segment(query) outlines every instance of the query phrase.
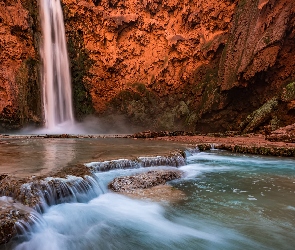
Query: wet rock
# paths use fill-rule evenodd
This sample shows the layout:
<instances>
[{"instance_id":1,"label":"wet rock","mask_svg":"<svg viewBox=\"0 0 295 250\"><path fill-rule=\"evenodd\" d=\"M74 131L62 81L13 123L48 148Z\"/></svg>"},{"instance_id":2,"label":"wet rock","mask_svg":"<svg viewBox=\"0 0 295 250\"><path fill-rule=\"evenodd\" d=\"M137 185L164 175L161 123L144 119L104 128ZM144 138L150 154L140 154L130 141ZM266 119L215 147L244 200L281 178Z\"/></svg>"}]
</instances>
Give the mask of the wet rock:
<instances>
[{"instance_id":1,"label":"wet rock","mask_svg":"<svg viewBox=\"0 0 295 250\"><path fill-rule=\"evenodd\" d=\"M42 137L47 138L78 138L80 137L76 135L66 134L47 134Z\"/></svg>"},{"instance_id":2,"label":"wet rock","mask_svg":"<svg viewBox=\"0 0 295 250\"><path fill-rule=\"evenodd\" d=\"M196 145L197 147L200 151L204 151L212 149L212 144L208 144L204 143L205 144L198 144Z\"/></svg>"},{"instance_id":3,"label":"wet rock","mask_svg":"<svg viewBox=\"0 0 295 250\"><path fill-rule=\"evenodd\" d=\"M17 231L16 223L21 221L30 223L30 214L36 210L37 211L42 212L47 206L56 204L63 202L71 201L73 198L77 199L85 193L89 192L93 187L93 181L89 179L92 174L89 168L81 164L82 165L68 166L52 174L51 177L41 177L17 178L4 174L0 176L0 196L10 197L5 202L0 199L0 244L7 243L12 237L16 235Z\"/></svg>"},{"instance_id":4,"label":"wet rock","mask_svg":"<svg viewBox=\"0 0 295 250\"><path fill-rule=\"evenodd\" d=\"M185 152L181 150L177 150L179 151L171 152L165 156L154 156L140 157L133 159L122 159L107 161L97 162L93 162L89 164L87 164L88 169L92 172L102 172L117 169L124 169L129 168L131 169L143 167L160 166L164 166L179 167L185 165Z\"/></svg>"},{"instance_id":5,"label":"wet rock","mask_svg":"<svg viewBox=\"0 0 295 250\"><path fill-rule=\"evenodd\" d=\"M223 144L218 144L214 146L216 147L214 148L219 149L228 150L237 153L248 154L252 154L270 156L275 156L294 157L295 155L295 147L280 147L264 146L244 145Z\"/></svg>"},{"instance_id":6,"label":"wet rock","mask_svg":"<svg viewBox=\"0 0 295 250\"><path fill-rule=\"evenodd\" d=\"M140 189L135 189L132 193L128 193L124 192L123 194L128 196L129 197L137 199L146 199L158 202L177 202L186 199L186 197L185 193L171 186L166 184L167 185L159 185L149 188L145 189L139 188Z\"/></svg>"},{"instance_id":7,"label":"wet rock","mask_svg":"<svg viewBox=\"0 0 295 250\"><path fill-rule=\"evenodd\" d=\"M238 153L242 153L262 155L276 156L295 157L295 143L278 141L270 141L266 140L264 135L260 134L245 134L241 136L215 137L202 135L196 136L188 136L164 137L160 137L155 140L167 140L171 141L187 143L200 149L200 151L205 150L209 150L213 148L218 149L227 150Z\"/></svg>"},{"instance_id":8,"label":"wet rock","mask_svg":"<svg viewBox=\"0 0 295 250\"><path fill-rule=\"evenodd\" d=\"M93 184L87 176L92 176L90 169L83 165L79 165L72 168L68 167L54 174L50 177L41 177L19 178L15 178L11 176L7 176L0 181L0 195L11 197L21 203L27 206L42 212L48 205L53 205L62 202L69 201L77 195L85 193L91 189Z\"/></svg>"},{"instance_id":9,"label":"wet rock","mask_svg":"<svg viewBox=\"0 0 295 250\"><path fill-rule=\"evenodd\" d=\"M91 170L88 167L83 164L75 164L77 165L73 165L67 166L56 172L52 174L52 177L65 178L70 175L73 176L80 177L91 176L92 174Z\"/></svg>"},{"instance_id":10,"label":"wet rock","mask_svg":"<svg viewBox=\"0 0 295 250\"><path fill-rule=\"evenodd\" d=\"M108 186L109 188L115 192L128 193L133 193L135 190L140 189L145 189L153 187L158 185L162 185L169 181L176 179L181 178L182 172L178 170L156 170L154 171L150 171L146 173L138 174L133 176L119 177L114 179Z\"/></svg>"},{"instance_id":11,"label":"wet rock","mask_svg":"<svg viewBox=\"0 0 295 250\"><path fill-rule=\"evenodd\" d=\"M291 124L293 125L286 126L271 132L266 138L268 140L274 142L289 142L294 143L295 141L295 124Z\"/></svg>"},{"instance_id":12,"label":"wet rock","mask_svg":"<svg viewBox=\"0 0 295 250\"><path fill-rule=\"evenodd\" d=\"M16 201L11 198L7 197L0 197L0 245L9 242L9 241L17 232L16 222L30 223L30 217L29 217L32 211L21 204L17 203Z\"/></svg>"},{"instance_id":13,"label":"wet rock","mask_svg":"<svg viewBox=\"0 0 295 250\"><path fill-rule=\"evenodd\" d=\"M152 131L148 130L150 131L145 131L136 133L130 136L132 138L155 138L159 137L174 136L191 136L196 134L194 132L180 131L158 131L160 132L154 131Z\"/></svg>"}]
</instances>

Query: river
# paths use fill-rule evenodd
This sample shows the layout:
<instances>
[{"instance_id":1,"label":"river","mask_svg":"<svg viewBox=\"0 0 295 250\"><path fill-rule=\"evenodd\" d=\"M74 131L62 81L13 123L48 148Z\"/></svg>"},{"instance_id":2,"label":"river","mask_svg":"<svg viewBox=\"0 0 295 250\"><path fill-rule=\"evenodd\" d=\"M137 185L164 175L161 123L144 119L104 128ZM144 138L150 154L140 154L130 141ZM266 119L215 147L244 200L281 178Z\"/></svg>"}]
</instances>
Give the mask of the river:
<instances>
[{"instance_id":1,"label":"river","mask_svg":"<svg viewBox=\"0 0 295 250\"><path fill-rule=\"evenodd\" d=\"M129 175L150 170L155 168L120 169L95 173L99 189L97 197L81 203L76 202L60 204L52 206L40 217L39 221L30 231L15 239L8 245L1 249L27 249L31 250L60 249L166 249L280 249L294 249L295 243L294 235L295 223L295 161L291 158L280 158L235 154L224 151L213 150L206 152L187 153L186 165L178 168L184 172L182 179L169 182L174 188L184 192L185 198L178 201L166 202L157 202L146 199L134 199L118 194L110 192L107 188L107 184L117 176ZM166 166L159 166L164 169L171 168Z\"/></svg>"}]
</instances>

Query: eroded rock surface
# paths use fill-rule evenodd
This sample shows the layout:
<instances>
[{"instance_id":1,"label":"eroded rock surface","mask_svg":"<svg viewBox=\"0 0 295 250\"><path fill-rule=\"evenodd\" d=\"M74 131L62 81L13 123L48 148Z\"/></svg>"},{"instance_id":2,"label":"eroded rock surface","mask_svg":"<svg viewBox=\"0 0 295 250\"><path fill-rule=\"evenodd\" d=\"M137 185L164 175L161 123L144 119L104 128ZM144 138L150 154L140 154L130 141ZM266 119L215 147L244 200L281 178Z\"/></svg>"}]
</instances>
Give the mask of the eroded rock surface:
<instances>
[{"instance_id":1,"label":"eroded rock surface","mask_svg":"<svg viewBox=\"0 0 295 250\"><path fill-rule=\"evenodd\" d=\"M90 169L83 165L75 165L77 166L67 167L57 172L52 174L52 177L39 177L17 178L7 175L0 175L0 245L8 242L17 232L16 222L22 221L29 223L34 223L29 216L36 210L40 212L44 210L47 206L56 204L62 202L70 201L73 199L79 199L79 195L82 196L93 188L93 182L86 177L91 175Z\"/></svg>"},{"instance_id":2,"label":"eroded rock surface","mask_svg":"<svg viewBox=\"0 0 295 250\"><path fill-rule=\"evenodd\" d=\"M293 0L228 0L194 1L167 0L163 1L107 0L96 1L92 0L62 0L71 65L75 112L77 119L83 119L88 113L104 116L109 125L120 118L140 127L155 130L189 130L205 132L238 130L247 117L274 98L278 98L278 104L272 115L268 115L259 120L256 115L255 127L250 124L248 130L259 130L268 125L284 126L293 123L295 112L295 103L292 84L295 78L295 48L295 4ZM40 36L37 19L38 10L36 1L24 1L17 0L1 2L0 26L3 34L0 40L1 52L0 90L3 97L0 103L1 120L5 127L8 123L12 127L31 120L40 121L40 112L31 107L40 107L38 99L30 98L30 93L36 93L38 82L35 71L38 60L38 52Z\"/></svg>"},{"instance_id":3,"label":"eroded rock surface","mask_svg":"<svg viewBox=\"0 0 295 250\"><path fill-rule=\"evenodd\" d=\"M271 134L267 136L267 140L275 142L281 142L279 141L293 143L295 142L295 124L291 124L293 125L286 126L276 130L270 133Z\"/></svg>"},{"instance_id":4,"label":"eroded rock surface","mask_svg":"<svg viewBox=\"0 0 295 250\"><path fill-rule=\"evenodd\" d=\"M131 176L119 177L115 178L108 186L112 191L116 192L133 194L134 193L138 195L141 191L137 191L140 190L151 188L156 186L165 184L167 182L172 180L181 178L182 172L178 170L156 170L154 171L148 171L148 172L135 175Z\"/></svg>"},{"instance_id":5,"label":"eroded rock surface","mask_svg":"<svg viewBox=\"0 0 295 250\"><path fill-rule=\"evenodd\" d=\"M38 42L36 36L38 32L35 25L38 17L36 0L26 0L22 1L18 0L12 0L8 1L0 1L0 91L0 131L4 129L20 128L23 125L31 121L36 123L40 122L41 111L40 92L40 87L38 82L39 72L38 56L36 47Z\"/></svg>"},{"instance_id":6,"label":"eroded rock surface","mask_svg":"<svg viewBox=\"0 0 295 250\"><path fill-rule=\"evenodd\" d=\"M152 129L189 129L206 132L232 130L238 130L240 124L249 115L273 98L295 77L294 66L294 41L294 0L246 1L199 1L195 3L175 0L163 1L90 1L63 0L66 19L67 35L75 48L79 47L88 62L89 70L81 69L85 88L84 92L97 114L123 114L131 123ZM278 126L290 123L293 116L291 103L293 99L279 102L277 110L272 116L264 117L256 130L270 123L272 119L278 120ZM73 37L80 37L78 41Z\"/></svg>"},{"instance_id":7,"label":"eroded rock surface","mask_svg":"<svg viewBox=\"0 0 295 250\"><path fill-rule=\"evenodd\" d=\"M33 210L17 202L11 198L7 197L0 197L0 245L6 243L17 233L17 229L15 225L15 223L21 221L26 222L30 222L29 217L29 215L33 212L35 212Z\"/></svg>"},{"instance_id":8,"label":"eroded rock surface","mask_svg":"<svg viewBox=\"0 0 295 250\"><path fill-rule=\"evenodd\" d=\"M175 0L163 1L111 1L105 0L96 2L90 1L63 0L66 19L66 29L73 51L79 47L87 61L89 68L88 73L82 66L78 71L84 74L83 80L88 92L87 99L91 98L91 102L96 112L104 115L113 114L122 114L138 126L155 129L174 129L178 127L185 127L184 123L189 126L194 124L200 113L197 109L201 110L208 109L206 97L214 89L211 85L216 85L218 61L227 38L234 12L236 1L200 1L196 4L189 1L179 1ZM75 74L74 76L74 92L75 90ZM207 78L214 78L214 82ZM78 59L77 55L72 57Z\"/></svg>"},{"instance_id":9,"label":"eroded rock surface","mask_svg":"<svg viewBox=\"0 0 295 250\"><path fill-rule=\"evenodd\" d=\"M183 192L169 185L165 184L166 185L158 185L150 188L144 189L136 189L130 193L123 192L122 194L126 195L131 198L140 199L146 199L158 202L178 202L186 199L186 194Z\"/></svg>"}]
</instances>

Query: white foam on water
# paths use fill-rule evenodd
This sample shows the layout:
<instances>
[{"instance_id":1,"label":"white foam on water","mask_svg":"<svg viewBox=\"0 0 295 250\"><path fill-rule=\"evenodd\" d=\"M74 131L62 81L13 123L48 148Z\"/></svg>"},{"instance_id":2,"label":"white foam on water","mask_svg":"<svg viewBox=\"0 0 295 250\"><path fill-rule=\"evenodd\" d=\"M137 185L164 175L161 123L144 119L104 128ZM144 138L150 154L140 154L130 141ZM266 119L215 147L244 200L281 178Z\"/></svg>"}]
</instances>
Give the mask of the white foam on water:
<instances>
[{"instance_id":1,"label":"white foam on water","mask_svg":"<svg viewBox=\"0 0 295 250\"><path fill-rule=\"evenodd\" d=\"M219 249L284 249L285 239L290 236L285 236L290 230L276 221L271 220L260 212L264 207L261 203L266 197L255 198L257 193L250 189L253 182L252 175L243 168L238 167L226 160L221 165L210 162L214 155L200 152L201 156L193 155L188 158L189 164L179 168L186 174L180 182L189 183L197 182L185 191L193 192L195 196L188 196L188 200L183 201L179 204L163 205L150 201L136 200L120 195L108 192L107 187L108 183L116 177L148 171L155 168L121 169L114 169L110 171L95 173L95 177L99 182L105 193L87 203L66 203L50 207L43 216L45 223L36 226L27 237L27 241L20 243L15 249L29 250L66 249L72 250L85 249L118 249L122 250L137 249L145 250L156 249L200 249L204 250ZM214 179L207 178L206 173L214 173L213 176L218 176L221 171L226 172L216 183ZM205 184L204 189L205 193L200 192L195 193L196 184ZM285 206L285 212L292 214L295 208L291 202L289 207ZM215 193L214 188L226 188L223 193ZM229 175L231 179L226 178L227 172L232 170L236 172ZM207 154L209 161L198 159L203 158ZM239 186L241 178L246 182ZM272 239L266 239L265 235L271 235ZM236 195L247 191L246 195ZM159 167L159 169L168 169L168 167ZM275 201L268 205L275 206ZM256 174L256 169L252 169L253 173ZM258 183L252 187L258 188ZM194 177L197 181L189 179ZM224 192L229 189L232 192ZM239 174L237 179L235 173ZM263 185L260 190L264 190Z\"/></svg>"},{"instance_id":2,"label":"white foam on water","mask_svg":"<svg viewBox=\"0 0 295 250\"><path fill-rule=\"evenodd\" d=\"M286 209L288 210L295 211L295 207L291 206L287 206Z\"/></svg>"},{"instance_id":3,"label":"white foam on water","mask_svg":"<svg viewBox=\"0 0 295 250\"><path fill-rule=\"evenodd\" d=\"M253 171L253 169L261 170L264 169L268 169L271 171L277 172L280 171L285 173L287 171L293 172L295 169L295 160L291 158L287 158L269 157L253 155L245 155L226 152L218 151L215 150L213 151L197 153L191 155L187 157L187 163L190 164L196 163L204 165L211 167L214 166L225 167L229 167L236 170L243 168L243 170L248 171Z\"/></svg>"},{"instance_id":4,"label":"white foam on water","mask_svg":"<svg viewBox=\"0 0 295 250\"><path fill-rule=\"evenodd\" d=\"M212 172L226 171L233 170L233 168L232 167L222 166L211 166L205 165L201 163L197 163L193 164L189 164L179 168L181 170L184 172L184 177L185 179L189 179L194 178L201 175L205 173Z\"/></svg>"},{"instance_id":5,"label":"white foam on water","mask_svg":"<svg viewBox=\"0 0 295 250\"><path fill-rule=\"evenodd\" d=\"M173 244L180 243L186 245L189 239L197 239L217 243L221 243L223 239L216 235L205 232L173 222L165 218L165 210L160 204L145 201L133 200L117 194L109 193L92 200L87 204L63 204L51 207L43 216L46 223L46 227L42 226L36 228L32 234L30 240L19 245L14 249L23 250L31 250L84 249L117 249L118 244L122 246L122 249L135 249L135 246L151 249L156 249L157 246L161 247L170 246L173 250ZM97 248L90 248L95 245Z\"/></svg>"}]
</instances>

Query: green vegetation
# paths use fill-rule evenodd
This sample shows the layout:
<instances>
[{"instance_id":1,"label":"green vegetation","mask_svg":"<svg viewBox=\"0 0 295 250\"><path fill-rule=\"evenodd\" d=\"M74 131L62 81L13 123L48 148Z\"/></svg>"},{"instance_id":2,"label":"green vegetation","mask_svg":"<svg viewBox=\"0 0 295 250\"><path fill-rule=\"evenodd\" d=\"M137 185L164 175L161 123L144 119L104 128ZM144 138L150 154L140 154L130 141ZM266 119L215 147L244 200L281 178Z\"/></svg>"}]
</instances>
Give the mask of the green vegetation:
<instances>
[{"instance_id":1,"label":"green vegetation","mask_svg":"<svg viewBox=\"0 0 295 250\"><path fill-rule=\"evenodd\" d=\"M183 124L189 114L189 110L188 106L185 101L181 100L179 101L176 96L162 97L157 96L153 90L147 88L144 83L137 82L130 85L129 89L121 91L116 97L111 100L110 105L109 103L111 112L121 114L125 114L132 123L142 127L147 127L151 129L168 130L174 130L179 128L178 125Z\"/></svg>"},{"instance_id":2,"label":"green vegetation","mask_svg":"<svg viewBox=\"0 0 295 250\"><path fill-rule=\"evenodd\" d=\"M270 36L267 36L263 37L263 40L266 45L268 45L271 41L271 40Z\"/></svg>"},{"instance_id":3,"label":"green vegetation","mask_svg":"<svg viewBox=\"0 0 295 250\"><path fill-rule=\"evenodd\" d=\"M88 78L91 77L89 70L94 62L89 58L89 53L84 45L83 33L79 30L73 30L68 33L68 49L71 66L72 85L73 91L73 102L76 119L81 120L86 116L93 113L94 109L92 103L92 99L89 90Z\"/></svg>"},{"instance_id":4,"label":"green vegetation","mask_svg":"<svg viewBox=\"0 0 295 250\"><path fill-rule=\"evenodd\" d=\"M247 1L248 0L240 0L238 4L238 7L241 8L242 8L246 5Z\"/></svg>"},{"instance_id":5,"label":"green vegetation","mask_svg":"<svg viewBox=\"0 0 295 250\"><path fill-rule=\"evenodd\" d=\"M295 82L291 82L293 83L289 83L283 90L281 94L281 100L285 102L289 102L290 101L295 100Z\"/></svg>"},{"instance_id":6,"label":"green vegetation","mask_svg":"<svg viewBox=\"0 0 295 250\"><path fill-rule=\"evenodd\" d=\"M68 51L70 62L71 68L70 68L72 80L73 99L74 111L76 120L82 120L86 116L95 112L93 106L89 86L90 88L89 80L92 76L89 71L92 66L94 62L90 57L89 52L85 47L83 34L83 30L77 30L73 27L74 28L66 30L66 34L68 41ZM65 24L77 21L75 16L69 16L70 11L65 3L61 3L63 9Z\"/></svg>"},{"instance_id":7,"label":"green vegetation","mask_svg":"<svg viewBox=\"0 0 295 250\"><path fill-rule=\"evenodd\" d=\"M39 53L39 48L41 33L39 15L38 0L25 0L21 2L22 6L29 12L29 16L28 21L30 28L27 30L15 30L17 36L23 39L28 40L28 44L31 44L32 41L34 46L36 56L33 58L31 57L24 59L21 66L15 75L16 83L18 87L17 97L18 113L14 123L22 126L30 122L36 123L40 123L42 115L41 94L40 83L39 70L40 66Z\"/></svg>"},{"instance_id":8,"label":"green vegetation","mask_svg":"<svg viewBox=\"0 0 295 250\"><path fill-rule=\"evenodd\" d=\"M246 118L246 119L240 126L244 133L252 132L253 130L257 128L272 117L272 112L277 108L278 104L278 102L277 97L274 97L267 102L258 109L256 110ZM279 122L274 119L273 118L272 124L273 126L277 125L274 123L278 123Z\"/></svg>"},{"instance_id":9,"label":"green vegetation","mask_svg":"<svg viewBox=\"0 0 295 250\"><path fill-rule=\"evenodd\" d=\"M218 104L220 96L219 92L218 79L218 67L212 68L205 65L205 66L199 69L195 72L194 85L198 86L197 87L196 90L196 94L200 96L200 100L196 108L194 109L198 110L198 114L194 114L190 116L189 120L192 121L192 119L197 120L201 117L201 115L209 110L214 109L214 105ZM198 77L201 76L200 80Z\"/></svg>"},{"instance_id":10,"label":"green vegetation","mask_svg":"<svg viewBox=\"0 0 295 250\"><path fill-rule=\"evenodd\" d=\"M23 125L31 121L35 122L40 123L40 118L42 113L41 106L41 93L39 83L38 72L38 68L39 62L33 58L29 58L23 62L20 68L16 74L16 82L18 86L18 94L17 98L18 102L18 117L20 125Z\"/></svg>"},{"instance_id":11,"label":"green vegetation","mask_svg":"<svg viewBox=\"0 0 295 250\"><path fill-rule=\"evenodd\" d=\"M33 26L31 22L31 27L33 27L33 30L37 31L38 22L39 24L39 16L38 1L36 0L24 0L22 1L21 2L22 6L29 11L29 14L32 19L33 23Z\"/></svg>"}]
</instances>

